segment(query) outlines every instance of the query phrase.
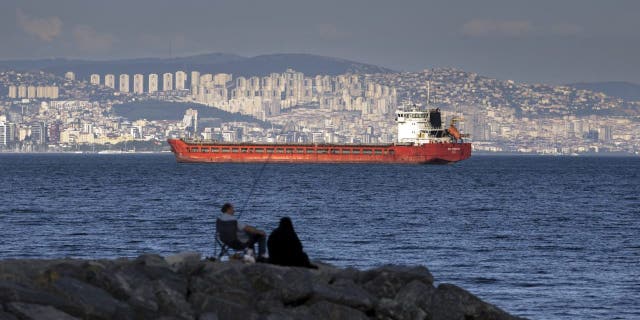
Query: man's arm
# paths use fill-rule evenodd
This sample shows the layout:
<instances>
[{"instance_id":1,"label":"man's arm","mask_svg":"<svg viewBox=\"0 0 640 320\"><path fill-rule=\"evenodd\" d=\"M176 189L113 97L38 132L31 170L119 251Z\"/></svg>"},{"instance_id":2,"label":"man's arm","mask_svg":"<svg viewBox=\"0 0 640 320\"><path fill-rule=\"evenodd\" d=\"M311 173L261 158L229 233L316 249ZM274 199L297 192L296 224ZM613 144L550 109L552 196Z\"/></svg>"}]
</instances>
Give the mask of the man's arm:
<instances>
[{"instance_id":1,"label":"man's arm","mask_svg":"<svg viewBox=\"0 0 640 320\"><path fill-rule=\"evenodd\" d=\"M254 227L253 226L245 225L244 229L242 230L250 234L257 234L259 235L266 236L266 234L265 232Z\"/></svg>"}]
</instances>

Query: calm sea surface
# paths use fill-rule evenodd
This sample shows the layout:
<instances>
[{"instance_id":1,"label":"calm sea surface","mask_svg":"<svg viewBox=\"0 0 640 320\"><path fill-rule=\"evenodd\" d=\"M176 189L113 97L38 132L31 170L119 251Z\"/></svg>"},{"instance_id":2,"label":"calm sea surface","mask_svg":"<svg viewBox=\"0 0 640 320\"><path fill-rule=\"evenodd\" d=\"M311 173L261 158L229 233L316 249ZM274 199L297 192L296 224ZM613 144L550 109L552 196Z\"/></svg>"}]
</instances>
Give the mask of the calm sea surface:
<instances>
[{"instance_id":1,"label":"calm sea surface","mask_svg":"<svg viewBox=\"0 0 640 320\"><path fill-rule=\"evenodd\" d=\"M269 231L275 228L280 217L290 215L309 256L338 265L368 268L389 263L422 264L430 269L438 283L446 282L458 285L512 313L536 319L640 319L640 158L550 157L510 157L476 156L459 164L434 166L388 165L177 164L171 155L0 155L0 258L106 257L135 256L145 252L168 254L183 251L198 251L212 256L215 218L224 202L234 202L243 220Z\"/></svg>"}]
</instances>

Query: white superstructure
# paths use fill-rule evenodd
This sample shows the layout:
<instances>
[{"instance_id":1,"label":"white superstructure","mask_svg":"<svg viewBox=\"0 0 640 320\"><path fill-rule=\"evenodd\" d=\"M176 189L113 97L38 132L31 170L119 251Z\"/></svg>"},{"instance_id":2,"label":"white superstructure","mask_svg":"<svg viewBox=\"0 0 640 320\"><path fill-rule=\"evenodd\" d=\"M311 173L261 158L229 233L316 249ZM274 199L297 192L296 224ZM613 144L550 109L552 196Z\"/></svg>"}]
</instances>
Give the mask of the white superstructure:
<instances>
[{"instance_id":1,"label":"white superstructure","mask_svg":"<svg viewBox=\"0 0 640 320\"><path fill-rule=\"evenodd\" d=\"M445 142L450 142L452 138L445 129L442 122L441 113L439 109L422 109L414 105L406 107L402 107L396 111L396 121L398 129L398 143L411 143L421 145L426 143Z\"/></svg>"}]
</instances>

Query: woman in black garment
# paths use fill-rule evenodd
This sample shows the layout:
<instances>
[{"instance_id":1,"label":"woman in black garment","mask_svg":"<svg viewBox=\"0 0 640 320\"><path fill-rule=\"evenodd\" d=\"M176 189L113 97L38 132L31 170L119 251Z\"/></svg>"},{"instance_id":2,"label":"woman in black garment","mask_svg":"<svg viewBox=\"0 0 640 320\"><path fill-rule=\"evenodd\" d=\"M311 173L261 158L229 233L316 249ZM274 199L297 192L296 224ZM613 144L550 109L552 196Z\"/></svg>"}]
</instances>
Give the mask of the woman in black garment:
<instances>
[{"instance_id":1,"label":"woman in black garment","mask_svg":"<svg viewBox=\"0 0 640 320\"><path fill-rule=\"evenodd\" d=\"M288 217L283 217L280 221L279 225L270 235L267 242L267 245L269 253L269 262L273 264L284 266L292 266L312 268L316 269L318 267L311 264L307 255L304 251L301 243L293 227L292 220Z\"/></svg>"}]
</instances>

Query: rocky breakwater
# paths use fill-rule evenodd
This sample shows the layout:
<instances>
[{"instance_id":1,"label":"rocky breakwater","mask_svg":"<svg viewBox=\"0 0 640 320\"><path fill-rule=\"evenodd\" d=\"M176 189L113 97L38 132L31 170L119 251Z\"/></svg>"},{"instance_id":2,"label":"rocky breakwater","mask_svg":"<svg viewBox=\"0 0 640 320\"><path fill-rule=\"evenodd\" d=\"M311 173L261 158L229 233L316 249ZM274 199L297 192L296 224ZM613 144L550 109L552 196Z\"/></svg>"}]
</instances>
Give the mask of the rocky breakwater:
<instances>
[{"instance_id":1,"label":"rocky breakwater","mask_svg":"<svg viewBox=\"0 0 640 320\"><path fill-rule=\"evenodd\" d=\"M164 258L158 255L147 254L134 259L96 260L12 260L0 261L0 319L324 319L517 319L494 306L484 302L462 288L449 284L441 284L434 288L432 274L423 267L386 266L364 271L349 268L343 269L321 264L318 270L272 266L268 264L244 264L240 262L221 262L203 261L198 254L181 254Z\"/></svg>"}]
</instances>

